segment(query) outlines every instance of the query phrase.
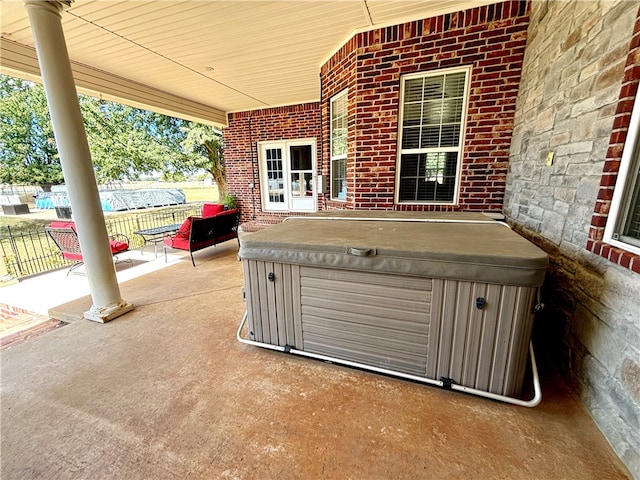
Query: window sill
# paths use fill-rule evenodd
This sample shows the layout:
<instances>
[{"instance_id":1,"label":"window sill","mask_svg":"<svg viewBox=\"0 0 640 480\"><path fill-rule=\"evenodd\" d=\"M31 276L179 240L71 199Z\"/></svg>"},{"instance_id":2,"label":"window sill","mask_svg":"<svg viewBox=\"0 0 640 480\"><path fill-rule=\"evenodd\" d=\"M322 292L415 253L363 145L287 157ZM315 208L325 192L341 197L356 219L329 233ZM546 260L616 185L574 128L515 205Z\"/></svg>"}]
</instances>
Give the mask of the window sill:
<instances>
[{"instance_id":1,"label":"window sill","mask_svg":"<svg viewBox=\"0 0 640 480\"><path fill-rule=\"evenodd\" d=\"M397 201L395 205L404 206L411 206L415 205L420 206L420 205L427 206L443 206L450 207L459 205L455 202L428 201Z\"/></svg>"},{"instance_id":2,"label":"window sill","mask_svg":"<svg viewBox=\"0 0 640 480\"><path fill-rule=\"evenodd\" d=\"M586 249L622 267L633 271L640 274L640 255L636 254L624 249L612 245L603 241L588 239Z\"/></svg>"}]
</instances>

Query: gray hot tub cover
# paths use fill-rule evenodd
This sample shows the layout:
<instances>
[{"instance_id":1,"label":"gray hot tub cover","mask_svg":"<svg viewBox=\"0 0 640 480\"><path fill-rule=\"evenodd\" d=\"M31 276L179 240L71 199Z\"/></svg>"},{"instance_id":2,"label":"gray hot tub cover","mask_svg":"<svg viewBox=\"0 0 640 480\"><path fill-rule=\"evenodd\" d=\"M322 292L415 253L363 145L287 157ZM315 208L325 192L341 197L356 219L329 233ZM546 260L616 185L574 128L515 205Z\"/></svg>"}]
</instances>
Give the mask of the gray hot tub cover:
<instances>
[{"instance_id":1,"label":"gray hot tub cover","mask_svg":"<svg viewBox=\"0 0 640 480\"><path fill-rule=\"evenodd\" d=\"M251 234L241 236L239 258L299 265L309 265L347 270L376 272L403 275L522 286L538 286L542 284L548 264L546 253L501 223L491 221L479 214L430 215L436 222L406 221L418 217L400 214L398 219L388 218L384 221L372 219L340 219L296 218Z\"/></svg>"}]
</instances>

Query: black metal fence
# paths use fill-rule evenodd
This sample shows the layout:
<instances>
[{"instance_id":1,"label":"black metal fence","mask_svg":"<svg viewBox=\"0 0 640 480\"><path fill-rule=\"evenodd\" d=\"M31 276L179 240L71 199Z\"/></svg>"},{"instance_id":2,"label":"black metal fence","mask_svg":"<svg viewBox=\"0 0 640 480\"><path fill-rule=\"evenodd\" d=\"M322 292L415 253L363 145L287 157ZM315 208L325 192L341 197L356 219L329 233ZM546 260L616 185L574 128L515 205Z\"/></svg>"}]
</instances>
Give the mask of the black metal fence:
<instances>
[{"instance_id":1,"label":"black metal fence","mask_svg":"<svg viewBox=\"0 0 640 480\"><path fill-rule=\"evenodd\" d=\"M63 259L58 249L45 232L44 225L40 228L24 232L14 232L8 225L0 231L0 254L9 274L13 277L19 277L31 275L56 269L73 263ZM140 248L143 244L143 238L133 232L169 224L182 223L188 216L199 215L202 208L202 203L192 203L173 207L167 207L149 212L128 212L122 215L110 215L105 218L106 227L109 234L125 234L129 239L130 249Z\"/></svg>"}]
</instances>

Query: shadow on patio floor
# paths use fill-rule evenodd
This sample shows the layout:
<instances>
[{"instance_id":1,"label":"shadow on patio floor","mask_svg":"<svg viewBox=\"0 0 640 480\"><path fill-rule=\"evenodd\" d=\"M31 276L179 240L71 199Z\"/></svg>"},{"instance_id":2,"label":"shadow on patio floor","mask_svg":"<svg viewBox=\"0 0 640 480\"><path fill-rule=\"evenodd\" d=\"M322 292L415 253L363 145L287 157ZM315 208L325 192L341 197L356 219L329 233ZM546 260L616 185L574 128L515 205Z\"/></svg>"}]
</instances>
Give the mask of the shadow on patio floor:
<instances>
[{"instance_id":1,"label":"shadow on patio floor","mask_svg":"<svg viewBox=\"0 0 640 480\"><path fill-rule=\"evenodd\" d=\"M543 401L538 407L527 409L348 368L244 345L237 342L234 335L245 309L241 298L242 268L236 258L237 243L229 242L197 253L197 268L191 266L188 256L163 269L121 283L122 297L136 305L135 310L106 324L78 321L2 352L2 478L163 479L204 478L272 479L508 478L529 479L554 478L606 479L629 478L627 473L573 393L553 370L542 371ZM79 317L92 304L86 296L50 310Z\"/></svg>"}]
</instances>

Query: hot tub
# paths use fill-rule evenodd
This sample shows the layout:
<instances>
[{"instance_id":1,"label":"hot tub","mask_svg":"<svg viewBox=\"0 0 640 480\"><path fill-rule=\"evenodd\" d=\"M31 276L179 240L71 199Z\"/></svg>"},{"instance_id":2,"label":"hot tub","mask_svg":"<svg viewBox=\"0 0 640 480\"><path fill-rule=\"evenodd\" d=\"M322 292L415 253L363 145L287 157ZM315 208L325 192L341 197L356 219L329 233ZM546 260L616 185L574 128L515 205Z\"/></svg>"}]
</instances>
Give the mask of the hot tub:
<instances>
[{"instance_id":1,"label":"hot tub","mask_svg":"<svg viewBox=\"0 0 640 480\"><path fill-rule=\"evenodd\" d=\"M544 279L549 259L544 252L514 232L505 224L475 213L441 214L386 212L335 212L331 215L292 218L280 224L241 237L239 255L243 263L248 343L324 359L456 389L500 399L520 396L528 363L529 347L538 290Z\"/></svg>"}]
</instances>

